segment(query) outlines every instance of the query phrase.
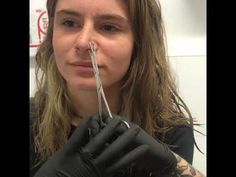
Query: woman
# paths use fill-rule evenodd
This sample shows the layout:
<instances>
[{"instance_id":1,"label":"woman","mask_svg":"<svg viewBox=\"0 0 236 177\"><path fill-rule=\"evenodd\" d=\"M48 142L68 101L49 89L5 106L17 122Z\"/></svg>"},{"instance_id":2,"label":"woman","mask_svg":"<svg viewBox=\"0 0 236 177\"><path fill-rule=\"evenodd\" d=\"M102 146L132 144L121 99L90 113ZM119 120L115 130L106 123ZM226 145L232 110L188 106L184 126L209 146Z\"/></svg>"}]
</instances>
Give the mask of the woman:
<instances>
[{"instance_id":1,"label":"woman","mask_svg":"<svg viewBox=\"0 0 236 177\"><path fill-rule=\"evenodd\" d=\"M187 107L179 96L170 71L164 44L164 32L160 4L153 0L96 0L47 0L47 6L49 21L47 35L36 55L37 67L37 91L31 105L32 136L31 141L31 175L42 176L141 176L179 176L183 175L196 176L204 176L191 166L193 155L193 145L194 141L191 116ZM93 42L97 45L96 55L101 80L110 109L114 115L113 119L105 118L106 124L102 129L98 123L97 114L98 110L96 86L91 59L89 53L90 49L88 43ZM124 126L124 118L128 123L128 128ZM93 129L93 133L87 134L87 130ZM115 155L113 160L111 154ZM111 166L107 167L111 162Z\"/></svg>"}]
</instances>

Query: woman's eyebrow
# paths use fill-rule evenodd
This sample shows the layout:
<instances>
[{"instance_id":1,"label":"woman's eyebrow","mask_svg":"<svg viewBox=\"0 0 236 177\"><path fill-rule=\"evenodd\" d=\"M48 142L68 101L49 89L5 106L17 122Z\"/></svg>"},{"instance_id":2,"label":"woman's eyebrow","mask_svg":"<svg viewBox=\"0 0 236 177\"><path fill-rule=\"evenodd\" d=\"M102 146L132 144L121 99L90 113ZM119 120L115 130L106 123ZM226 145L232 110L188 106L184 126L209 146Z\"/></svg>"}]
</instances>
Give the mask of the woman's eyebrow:
<instances>
[{"instance_id":1,"label":"woman's eyebrow","mask_svg":"<svg viewBox=\"0 0 236 177\"><path fill-rule=\"evenodd\" d=\"M121 16L117 14L99 14L101 15L97 15L95 18L95 19L102 20L113 20L127 23L129 21L128 18Z\"/></svg>"},{"instance_id":2,"label":"woman's eyebrow","mask_svg":"<svg viewBox=\"0 0 236 177\"><path fill-rule=\"evenodd\" d=\"M120 15L111 13L106 13L108 14L101 14L95 15L95 17L93 18L100 20L114 20L122 22L126 22L127 23L129 21L128 18L124 17ZM83 14L77 11L70 9L64 9L60 10L56 12L56 16L70 15L73 16L78 17L82 17L83 15Z\"/></svg>"},{"instance_id":3,"label":"woman's eyebrow","mask_svg":"<svg viewBox=\"0 0 236 177\"><path fill-rule=\"evenodd\" d=\"M79 12L74 10L68 9L63 9L61 10L60 10L56 12L56 16L71 15L71 16L82 17L82 14Z\"/></svg>"}]
</instances>

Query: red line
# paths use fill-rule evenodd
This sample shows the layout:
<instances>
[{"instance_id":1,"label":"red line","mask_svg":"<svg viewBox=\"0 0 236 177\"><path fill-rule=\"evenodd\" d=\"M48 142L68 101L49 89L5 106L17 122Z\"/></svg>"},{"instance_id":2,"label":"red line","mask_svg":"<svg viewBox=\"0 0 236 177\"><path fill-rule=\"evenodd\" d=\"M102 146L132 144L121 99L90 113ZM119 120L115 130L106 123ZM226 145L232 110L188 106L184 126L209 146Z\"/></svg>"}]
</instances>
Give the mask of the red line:
<instances>
[{"instance_id":1,"label":"red line","mask_svg":"<svg viewBox=\"0 0 236 177\"><path fill-rule=\"evenodd\" d=\"M41 13L38 19L37 23L38 29L38 34L39 40L41 43L41 31L43 34L43 31L40 26L40 21L42 17L46 12L47 11L45 11Z\"/></svg>"},{"instance_id":2,"label":"red line","mask_svg":"<svg viewBox=\"0 0 236 177\"><path fill-rule=\"evenodd\" d=\"M35 48L40 46L40 44L30 44L30 47L35 47Z\"/></svg>"}]
</instances>

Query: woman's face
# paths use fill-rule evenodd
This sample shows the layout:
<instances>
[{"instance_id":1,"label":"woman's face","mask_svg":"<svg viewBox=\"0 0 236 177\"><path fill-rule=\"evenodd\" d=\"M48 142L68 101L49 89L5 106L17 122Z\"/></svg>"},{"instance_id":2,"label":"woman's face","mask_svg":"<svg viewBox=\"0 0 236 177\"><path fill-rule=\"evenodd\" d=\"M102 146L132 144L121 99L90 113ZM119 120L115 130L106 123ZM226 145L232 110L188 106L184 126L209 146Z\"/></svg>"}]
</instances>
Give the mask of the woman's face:
<instances>
[{"instance_id":1,"label":"woman's face","mask_svg":"<svg viewBox=\"0 0 236 177\"><path fill-rule=\"evenodd\" d=\"M128 69L130 64L133 46L133 35L128 15L127 8L123 0L58 0L56 7L55 13L53 37L53 46L56 64L64 79L66 80L69 87L88 90L89 89L96 90L96 84L93 71L92 64L88 51L88 43L91 41L95 42L97 46L97 62L101 79L104 88L115 87L119 88L122 79Z\"/></svg>"}]
</instances>

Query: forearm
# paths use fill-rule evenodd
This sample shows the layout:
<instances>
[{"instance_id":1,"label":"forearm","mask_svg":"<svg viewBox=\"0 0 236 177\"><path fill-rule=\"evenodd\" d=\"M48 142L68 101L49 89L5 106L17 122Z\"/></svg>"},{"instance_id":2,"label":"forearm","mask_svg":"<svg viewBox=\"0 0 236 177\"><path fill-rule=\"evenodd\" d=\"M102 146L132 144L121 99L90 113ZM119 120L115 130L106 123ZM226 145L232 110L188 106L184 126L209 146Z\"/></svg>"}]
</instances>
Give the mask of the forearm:
<instances>
[{"instance_id":1,"label":"forearm","mask_svg":"<svg viewBox=\"0 0 236 177\"><path fill-rule=\"evenodd\" d=\"M190 164L185 160L178 155L177 154L173 154L175 155L177 160L177 164L175 172L173 172L171 176L174 177L182 177L186 176L193 177L205 177L201 172L196 169Z\"/></svg>"}]
</instances>

